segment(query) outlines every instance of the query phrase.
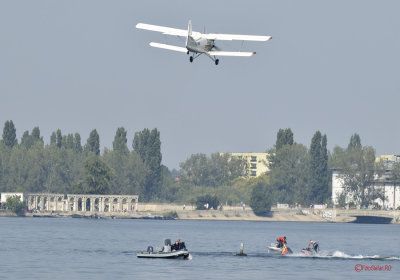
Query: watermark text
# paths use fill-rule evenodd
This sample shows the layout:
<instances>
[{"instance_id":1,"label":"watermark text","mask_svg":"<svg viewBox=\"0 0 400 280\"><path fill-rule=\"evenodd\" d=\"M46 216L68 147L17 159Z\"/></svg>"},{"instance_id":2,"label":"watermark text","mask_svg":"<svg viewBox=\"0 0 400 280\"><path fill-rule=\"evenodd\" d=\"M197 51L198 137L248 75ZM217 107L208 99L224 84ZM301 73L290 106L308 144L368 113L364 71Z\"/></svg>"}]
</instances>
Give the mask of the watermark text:
<instances>
[{"instance_id":1,"label":"watermark text","mask_svg":"<svg viewBox=\"0 0 400 280\"><path fill-rule=\"evenodd\" d=\"M370 265L356 264L354 268L356 272L367 271L391 271L392 268L391 265Z\"/></svg>"}]
</instances>

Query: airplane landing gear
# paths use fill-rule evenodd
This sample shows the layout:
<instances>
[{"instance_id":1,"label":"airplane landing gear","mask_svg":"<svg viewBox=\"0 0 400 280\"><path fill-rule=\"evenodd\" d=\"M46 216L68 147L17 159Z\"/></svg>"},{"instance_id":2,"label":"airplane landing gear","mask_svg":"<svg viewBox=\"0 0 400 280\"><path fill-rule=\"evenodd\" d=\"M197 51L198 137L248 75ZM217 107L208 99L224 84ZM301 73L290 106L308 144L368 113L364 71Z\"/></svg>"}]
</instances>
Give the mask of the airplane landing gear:
<instances>
[{"instance_id":1,"label":"airplane landing gear","mask_svg":"<svg viewBox=\"0 0 400 280\"><path fill-rule=\"evenodd\" d=\"M216 59L215 61L215 65L218 65L219 63L219 59Z\"/></svg>"},{"instance_id":2,"label":"airplane landing gear","mask_svg":"<svg viewBox=\"0 0 400 280\"><path fill-rule=\"evenodd\" d=\"M191 63L192 63L194 59L193 56L190 56L190 59L189 59Z\"/></svg>"}]
</instances>

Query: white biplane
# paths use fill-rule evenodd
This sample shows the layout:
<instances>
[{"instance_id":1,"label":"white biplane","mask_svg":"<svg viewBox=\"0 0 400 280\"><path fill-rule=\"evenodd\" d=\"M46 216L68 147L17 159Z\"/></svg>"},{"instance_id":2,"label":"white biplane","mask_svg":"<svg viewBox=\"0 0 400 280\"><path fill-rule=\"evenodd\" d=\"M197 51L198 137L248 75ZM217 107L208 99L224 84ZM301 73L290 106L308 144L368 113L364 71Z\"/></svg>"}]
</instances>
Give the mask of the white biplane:
<instances>
[{"instance_id":1,"label":"white biplane","mask_svg":"<svg viewBox=\"0 0 400 280\"><path fill-rule=\"evenodd\" d=\"M234 40L245 41L267 41L273 38L270 36L249 35L227 34L202 33L193 31L190 19L187 30L140 23L136 24L136 28L152 31L160 32L164 34L186 38L186 42L185 47L181 47L172 45L150 42L150 46L189 54L194 53L190 57L190 62L193 62L193 60L203 54L207 55L212 60L218 65L219 61L215 56L231 56L248 57L254 55L256 52L246 52L238 51L234 52L228 51L221 51L215 44L215 40L225 40L230 41Z\"/></svg>"}]
</instances>

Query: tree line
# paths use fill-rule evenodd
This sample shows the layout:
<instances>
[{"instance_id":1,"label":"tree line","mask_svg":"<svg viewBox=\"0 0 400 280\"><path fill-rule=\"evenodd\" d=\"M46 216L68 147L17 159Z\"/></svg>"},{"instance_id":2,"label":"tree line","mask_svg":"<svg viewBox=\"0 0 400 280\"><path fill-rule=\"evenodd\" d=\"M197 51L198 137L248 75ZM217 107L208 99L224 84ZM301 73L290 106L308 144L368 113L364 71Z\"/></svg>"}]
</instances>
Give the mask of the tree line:
<instances>
[{"instance_id":1,"label":"tree line","mask_svg":"<svg viewBox=\"0 0 400 280\"><path fill-rule=\"evenodd\" d=\"M272 204L282 203L307 205L314 204L331 203L331 168L339 169L346 190L340 198L340 204L346 203L346 196L352 196L357 204L369 206L378 198L384 199L383 194L371 185L375 174L383 174L388 167L375 162L375 150L369 146L362 146L360 136L356 134L352 135L348 147L344 148L336 146L331 153L327 149L327 136L319 131L314 133L309 147L294 141L294 135L290 128L278 130L274 147L267 150L269 154L269 172L257 178L250 178L247 173L247 163L226 153L204 154L194 154L180 164L180 170L170 170L161 163L162 159L160 133L157 129L145 129L135 133L129 150L126 130L122 127L118 128L115 134L112 149L105 149L100 153L100 137L96 129L91 131L84 145L78 133L63 134L60 129L52 133L49 144L45 144L38 127L33 128L31 132L25 130L19 142L16 136L16 130L12 121L6 121L0 143L0 192L39 192L62 193L115 194L139 195L141 201L158 201L177 202L195 205L198 198L212 197L222 204L232 204L243 202L250 205L257 214L267 214ZM391 167L391 178L396 181L400 181L400 164L394 163Z\"/></svg>"},{"instance_id":2,"label":"tree line","mask_svg":"<svg viewBox=\"0 0 400 280\"><path fill-rule=\"evenodd\" d=\"M96 129L92 130L86 142L83 146L79 133L64 135L59 129L51 134L50 143L45 145L38 126L33 128L31 132L25 130L19 142L16 136L16 129L12 121L6 121L0 143L0 192L24 192L73 193L104 194L126 194L139 195L142 201L157 200L163 200L162 183L167 186L172 183L171 176L167 168L161 165L161 147L160 134L157 129L150 130L146 129L135 133L132 143L132 150L129 150L127 142L127 131L122 127L118 128L115 135L112 149L104 149L104 153L100 153L100 138Z\"/></svg>"}]
</instances>

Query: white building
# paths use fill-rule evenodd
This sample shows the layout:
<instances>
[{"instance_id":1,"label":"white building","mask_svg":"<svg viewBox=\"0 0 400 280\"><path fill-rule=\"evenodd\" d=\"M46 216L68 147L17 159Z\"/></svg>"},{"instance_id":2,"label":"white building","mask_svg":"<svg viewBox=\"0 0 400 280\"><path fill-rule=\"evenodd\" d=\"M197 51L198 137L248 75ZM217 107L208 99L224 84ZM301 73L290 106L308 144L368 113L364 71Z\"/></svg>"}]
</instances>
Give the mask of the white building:
<instances>
[{"instance_id":1,"label":"white building","mask_svg":"<svg viewBox=\"0 0 400 280\"><path fill-rule=\"evenodd\" d=\"M384 202L380 199L375 200L376 203L385 209L397 209L400 205L400 182L394 182L391 178L391 163L399 160L400 158L399 156L388 156L384 156L378 157L376 161L378 162L383 160L387 164L388 168L384 174L380 177L376 176L372 183L374 188L381 190L385 198ZM339 198L344 190L343 181L340 176L340 170L334 169L332 172L332 201L335 205L339 205ZM346 198L346 203L349 203L353 201L352 197L348 194Z\"/></svg>"}]
</instances>

